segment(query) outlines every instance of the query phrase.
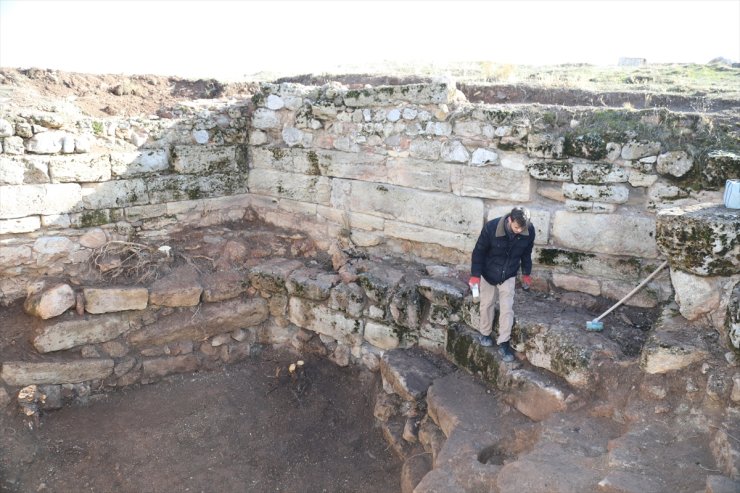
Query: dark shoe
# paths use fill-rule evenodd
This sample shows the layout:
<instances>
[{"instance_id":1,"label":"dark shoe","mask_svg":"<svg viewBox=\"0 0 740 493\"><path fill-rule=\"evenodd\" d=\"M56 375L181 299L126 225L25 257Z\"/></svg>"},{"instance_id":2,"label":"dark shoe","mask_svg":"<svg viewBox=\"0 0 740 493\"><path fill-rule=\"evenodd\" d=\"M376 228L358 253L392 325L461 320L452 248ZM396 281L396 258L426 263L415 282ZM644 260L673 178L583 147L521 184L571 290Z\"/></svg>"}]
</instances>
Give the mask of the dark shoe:
<instances>
[{"instance_id":1,"label":"dark shoe","mask_svg":"<svg viewBox=\"0 0 740 493\"><path fill-rule=\"evenodd\" d=\"M505 341L499 345L498 351L504 362L510 362L514 361L514 354L510 346L509 341Z\"/></svg>"},{"instance_id":2,"label":"dark shoe","mask_svg":"<svg viewBox=\"0 0 740 493\"><path fill-rule=\"evenodd\" d=\"M490 336L478 335L478 342L480 346L486 347L490 347L494 345L494 341L493 340Z\"/></svg>"}]
</instances>

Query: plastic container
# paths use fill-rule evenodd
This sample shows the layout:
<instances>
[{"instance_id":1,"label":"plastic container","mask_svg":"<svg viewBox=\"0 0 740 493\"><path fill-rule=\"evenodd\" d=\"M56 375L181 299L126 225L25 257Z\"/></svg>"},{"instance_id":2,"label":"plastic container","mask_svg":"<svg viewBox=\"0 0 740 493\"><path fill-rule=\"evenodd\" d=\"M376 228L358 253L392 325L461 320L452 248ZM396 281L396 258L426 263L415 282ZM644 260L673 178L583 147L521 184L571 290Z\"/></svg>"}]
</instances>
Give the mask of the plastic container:
<instances>
[{"instance_id":1,"label":"plastic container","mask_svg":"<svg viewBox=\"0 0 740 493\"><path fill-rule=\"evenodd\" d=\"M740 209L740 180L734 179L726 181L726 187L724 195L724 203L725 207L732 209Z\"/></svg>"},{"instance_id":2,"label":"plastic container","mask_svg":"<svg viewBox=\"0 0 740 493\"><path fill-rule=\"evenodd\" d=\"M474 301L478 301L480 293L479 292L479 284L475 283L477 284L470 284L470 286L472 294Z\"/></svg>"}]
</instances>

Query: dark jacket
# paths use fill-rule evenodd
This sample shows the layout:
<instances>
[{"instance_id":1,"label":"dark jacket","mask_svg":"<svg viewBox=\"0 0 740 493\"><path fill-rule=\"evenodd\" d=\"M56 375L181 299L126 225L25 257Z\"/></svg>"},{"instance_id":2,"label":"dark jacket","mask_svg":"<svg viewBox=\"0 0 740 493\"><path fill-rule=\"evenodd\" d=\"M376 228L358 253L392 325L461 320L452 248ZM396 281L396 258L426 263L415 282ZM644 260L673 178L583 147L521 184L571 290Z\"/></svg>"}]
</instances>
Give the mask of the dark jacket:
<instances>
[{"instance_id":1,"label":"dark jacket","mask_svg":"<svg viewBox=\"0 0 740 493\"><path fill-rule=\"evenodd\" d=\"M508 279L516 276L520 266L524 275L531 274L532 265L531 254L534 245L535 233L534 227L530 223L526 229L519 234L507 233L505 225L509 215L491 220L484 225L472 254L471 276L482 277L489 283L495 285L501 284Z\"/></svg>"}]
</instances>

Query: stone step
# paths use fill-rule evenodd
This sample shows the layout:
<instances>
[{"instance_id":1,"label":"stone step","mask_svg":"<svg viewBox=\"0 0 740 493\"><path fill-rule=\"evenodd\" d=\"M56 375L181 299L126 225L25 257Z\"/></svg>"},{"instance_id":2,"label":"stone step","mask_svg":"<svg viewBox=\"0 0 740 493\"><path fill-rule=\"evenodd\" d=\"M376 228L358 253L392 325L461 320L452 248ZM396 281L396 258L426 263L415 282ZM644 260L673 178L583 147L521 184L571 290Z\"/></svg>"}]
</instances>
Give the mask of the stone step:
<instances>
[{"instance_id":1,"label":"stone step","mask_svg":"<svg viewBox=\"0 0 740 493\"><path fill-rule=\"evenodd\" d=\"M417 348L407 349L397 349L386 351L381 358L380 367L384 387L391 389L403 399L409 401L418 401L424 398L430 385L437 379L454 371L454 366L439 356L424 351Z\"/></svg>"},{"instance_id":2,"label":"stone step","mask_svg":"<svg viewBox=\"0 0 740 493\"><path fill-rule=\"evenodd\" d=\"M574 392L569 385L556 377L535 369L518 359L511 363L504 363L495 347L483 347L478 344L478 332L462 324L449 327L447 334L447 355L455 364L481 376L485 380L504 391L503 399L523 414L536 421L544 419L552 413L566 410L569 402L574 401Z\"/></svg>"}]
</instances>

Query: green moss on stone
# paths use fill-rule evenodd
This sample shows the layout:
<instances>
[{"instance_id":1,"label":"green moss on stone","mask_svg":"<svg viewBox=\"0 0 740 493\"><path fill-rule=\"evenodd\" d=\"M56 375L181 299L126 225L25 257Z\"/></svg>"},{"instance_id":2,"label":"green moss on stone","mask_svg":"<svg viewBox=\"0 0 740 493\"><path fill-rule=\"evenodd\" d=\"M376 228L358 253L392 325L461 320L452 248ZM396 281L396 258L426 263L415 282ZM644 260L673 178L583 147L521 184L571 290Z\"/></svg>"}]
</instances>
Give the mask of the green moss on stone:
<instances>
[{"instance_id":1,"label":"green moss on stone","mask_svg":"<svg viewBox=\"0 0 740 493\"><path fill-rule=\"evenodd\" d=\"M81 213L80 221L81 227L85 228L97 226L108 223L109 220L107 210L95 210Z\"/></svg>"}]
</instances>

